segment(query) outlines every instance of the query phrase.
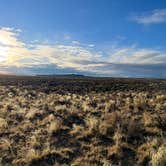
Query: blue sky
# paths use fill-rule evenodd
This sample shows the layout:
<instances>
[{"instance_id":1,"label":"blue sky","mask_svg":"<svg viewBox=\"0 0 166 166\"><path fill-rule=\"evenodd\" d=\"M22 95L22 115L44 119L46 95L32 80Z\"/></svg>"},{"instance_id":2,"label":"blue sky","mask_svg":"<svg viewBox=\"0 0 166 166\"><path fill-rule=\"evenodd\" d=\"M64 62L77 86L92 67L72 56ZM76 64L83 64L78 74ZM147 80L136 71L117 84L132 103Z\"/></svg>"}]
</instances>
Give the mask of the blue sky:
<instances>
[{"instance_id":1,"label":"blue sky","mask_svg":"<svg viewBox=\"0 0 166 166\"><path fill-rule=\"evenodd\" d=\"M166 38L166 1L162 0L85 0L11 0L0 0L0 73L28 74L60 74L75 73L98 76L137 77L166 77Z\"/></svg>"}]
</instances>

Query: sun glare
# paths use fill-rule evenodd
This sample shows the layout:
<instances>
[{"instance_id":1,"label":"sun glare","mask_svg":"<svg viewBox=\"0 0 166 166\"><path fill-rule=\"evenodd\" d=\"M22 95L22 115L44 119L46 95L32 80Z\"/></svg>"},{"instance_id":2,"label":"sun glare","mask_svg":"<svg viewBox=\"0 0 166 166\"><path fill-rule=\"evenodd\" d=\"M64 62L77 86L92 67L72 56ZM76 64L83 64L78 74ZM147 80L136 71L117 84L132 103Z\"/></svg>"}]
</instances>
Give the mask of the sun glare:
<instances>
[{"instance_id":1,"label":"sun glare","mask_svg":"<svg viewBox=\"0 0 166 166\"><path fill-rule=\"evenodd\" d=\"M4 61L7 57L8 56L8 52L9 48L1 46L0 47L0 62Z\"/></svg>"}]
</instances>

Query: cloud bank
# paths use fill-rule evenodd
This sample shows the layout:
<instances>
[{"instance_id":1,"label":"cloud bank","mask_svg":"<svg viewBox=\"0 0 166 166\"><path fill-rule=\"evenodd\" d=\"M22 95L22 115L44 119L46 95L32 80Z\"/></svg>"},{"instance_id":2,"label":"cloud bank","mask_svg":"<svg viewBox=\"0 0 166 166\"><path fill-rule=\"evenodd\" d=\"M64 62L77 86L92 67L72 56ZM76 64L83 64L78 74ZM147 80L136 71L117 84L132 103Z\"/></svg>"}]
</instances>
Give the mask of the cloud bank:
<instances>
[{"instance_id":1,"label":"cloud bank","mask_svg":"<svg viewBox=\"0 0 166 166\"><path fill-rule=\"evenodd\" d=\"M156 9L150 12L144 13L143 13L140 15L136 15L130 18L134 21L135 21L140 24L148 25L153 24L166 23L166 9Z\"/></svg>"},{"instance_id":2,"label":"cloud bank","mask_svg":"<svg viewBox=\"0 0 166 166\"><path fill-rule=\"evenodd\" d=\"M159 50L143 48L129 47L120 47L112 48L109 52L99 53L95 50L95 46L84 45L82 46L78 41L76 42L71 41L71 44L66 45L62 44L45 44L38 42L32 42L26 43L20 39L21 31L20 29L6 28L0 28L0 73L23 74L31 75L42 74L68 74L72 73L96 76L138 77L159 77L166 78L166 53Z\"/></svg>"}]
</instances>

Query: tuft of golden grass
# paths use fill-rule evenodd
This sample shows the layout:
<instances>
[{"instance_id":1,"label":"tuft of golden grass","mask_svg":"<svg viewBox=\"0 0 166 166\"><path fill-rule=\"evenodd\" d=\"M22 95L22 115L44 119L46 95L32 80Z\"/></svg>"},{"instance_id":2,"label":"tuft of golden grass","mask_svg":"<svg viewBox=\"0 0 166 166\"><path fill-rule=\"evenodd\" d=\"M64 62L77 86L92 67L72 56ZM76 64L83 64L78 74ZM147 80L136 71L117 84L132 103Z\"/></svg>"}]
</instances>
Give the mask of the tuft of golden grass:
<instances>
[{"instance_id":1,"label":"tuft of golden grass","mask_svg":"<svg viewBox=\"0 0 166 166\"><path fill-rule=\"evenodd\" d=\"M62 125L60 120L55 119L51 121L50 122L48 129L48 133L52 134L53 133L60 129Z\"/></svg>"},{"instance_id":2,"label":"tuft of golden grass","mask_svg":"<svg viewBox=\"0 0 166 166\"><path fill-rule=\"evenodd\" d=\"M6 131L8 127L8 123L7 123L6 119L2 118L0 118L0 134Z\"/></svg>"}]
</instances>

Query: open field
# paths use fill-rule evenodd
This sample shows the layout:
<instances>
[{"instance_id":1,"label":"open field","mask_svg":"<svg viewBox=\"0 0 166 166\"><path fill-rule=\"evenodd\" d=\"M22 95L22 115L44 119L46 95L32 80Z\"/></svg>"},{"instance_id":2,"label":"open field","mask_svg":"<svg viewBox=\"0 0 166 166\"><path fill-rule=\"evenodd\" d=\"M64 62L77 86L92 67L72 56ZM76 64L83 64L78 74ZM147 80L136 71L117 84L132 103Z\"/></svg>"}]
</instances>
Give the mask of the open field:
<instances>
[{"instance_id":1,"label":"open field","mask_svg":"<svg viewBox=\"0 0 166 166\"><path fill-rule=\"evenodd\" d=\"M78 78L32 77L0 76L0 165L5 166L59 166L63 165L82 166L134 166L132 165L162 166L166 166L166 80L148 79L92 78Z\"/></svg>"}]
</instances>

